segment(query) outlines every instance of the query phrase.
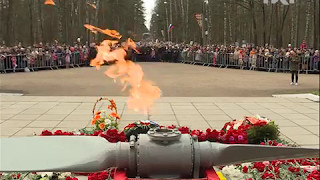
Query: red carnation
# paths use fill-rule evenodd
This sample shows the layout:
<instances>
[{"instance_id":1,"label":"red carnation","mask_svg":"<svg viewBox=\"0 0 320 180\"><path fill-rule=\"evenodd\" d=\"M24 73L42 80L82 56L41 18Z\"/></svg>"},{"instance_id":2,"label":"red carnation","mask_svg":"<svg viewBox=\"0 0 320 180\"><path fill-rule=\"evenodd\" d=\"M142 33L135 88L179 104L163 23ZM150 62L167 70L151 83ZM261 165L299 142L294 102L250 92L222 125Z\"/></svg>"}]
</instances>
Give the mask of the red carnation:
<instances>
[{"instance_id":1,"label":"red carnation","mask_svg":"<svg viewBox=\"0 0 320 180\"><path fill-rule=\"evenodd\" d=\"M242 170L243 170L244 173L248 173L248 167L246 166L244 166Z\"/></svg>"},{"instance_id":2,"label":"red carnation","mask_svg":"<svg viewBox=\"0 0 320 180\"><path fill-rule=\"evenodd\" d=\"M54 135L63 135L63 134L62 130L56 130L54 133Z\"/></svg>"},{"instance_id":3,"label":"red carnation","mask_svg":"<svg viewBox=\"0 0 320 180\"><path fill-rule=\"evenodd\" d=\"M210 141L214 142L218 141L219 137L219 133L220 134L217 130L213 129L215 130L207 129L206 131L207 135L207 139Z\"/></svg>"},{"instance_id":4,"label":"red carnation","mask_svg":"<svg viewBox=\"0 0 320 180\"><path fill-rule=\"evenodd\" d=\"M43 133L40 134L40 136L49 136L53 135L51 131L45 130L41 132Z\"/></svg>"},{"instance_id":5,"label":"red carnation","mask_svg":"<svg viewBox=\"0 0 320 180\"><path fill-rule=\"evenodd\" d=\"M199 142L206 141L206 134L199 130L193 130L190 135L192 136L195 135L199 138L198 139Z\"/></svg>"},{"instance_id":6,"label":"red carnation","mask_svg":"<svg viewBox=\"0 0 320 180\"><path fill-rule=\"evenodd\" d=\"M126 142L127 138L126 140L126 136L123 130L120 134L119 132L119 141L124 142Z\"/></svg>"},{"instance_id":7,"label":"red carnation","mask_svg":"<svg viewBox=\"0 0 320 180\"><path fill-rule=\"evenodd\" d=\"M184 126L177 129L182 133L180 134L189 134L190 133L190 129L188 127Z\"/></svg>"},{"instance_id":8,"label":"red carnation","mask_svg":"<svg viewBox=\"0 0 320 180\"><path fill-rule=\"evenodd\" d=\"M253 169L254 168L256 168L259 172L263 172L265 169L265 165L261 162L258 162L254 163Z\"/></svg>"},{"instance_id":9,"label":"red carnation","mask_svg":"<svg viewBox=\"0 0 320 180\"><path fill-rule=\"evenodd\" d=\"M260 177L263 179L267 179L272 178L275 176L273 174L268 172L267 170L265 173L264 171L264 174Z\"/></svg>"},{"instance_id":10,"label":"red carnation","mask_svg":"<svg viewBox=\"0 0 320 180\"><path fill-rule=\"evenodd\" d=\"M128 125L123 129L129 129L137 126L135 125L137 124L132 123Z\"/></svg>"},{"instance_id":11,"label":"red carnation","mask_svg":"<svg viewBox=\"0 0 320 180\"><path fill-rule=\"evenodd\" d=\"M109 142L114 143L118 142L119 140L119 135L117 130L115 129L109 129L105 132L100 134L101 137L103 137L109 141Z\"/></svg>"},{"instance_id":12,"label":"red carnation","mask_svg":"<svg viewBox=\"0 0 320 180\"><path fill-rule=\"evenodd\" d=\"M172 126L168 126L167 129L174 129L178 128L174 125L170 125Z\"/></svg>"}]
</instances>

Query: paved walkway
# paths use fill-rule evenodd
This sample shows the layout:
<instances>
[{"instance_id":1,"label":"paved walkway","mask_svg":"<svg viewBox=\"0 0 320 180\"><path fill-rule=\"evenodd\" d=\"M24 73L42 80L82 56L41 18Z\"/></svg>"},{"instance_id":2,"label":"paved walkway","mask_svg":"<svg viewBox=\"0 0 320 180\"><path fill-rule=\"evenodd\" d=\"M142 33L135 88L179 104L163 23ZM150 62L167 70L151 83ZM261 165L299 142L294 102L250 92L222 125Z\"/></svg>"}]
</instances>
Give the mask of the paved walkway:
<instances>
[{"instance_id":1,"label":"paved walkway","mask_svg":"<svg viewBox=\"0 0 320 180\"><path fill-rule=\"evenodd\" d=\"M283 137L291 140L303 146L319 146L319 104L306 99L292 98L258 97L164 97L157 101L148 114L140 114L126 108L126 97L110 97L116 100L122 119L120 129L129 123L139 120L145 120L150 119L162 125L173 125L188 126L194 129L199 129L204 130L209 127L221 129L225 122L236 118L238 119L244 116L259 114L270 118L276 122L279 126ZM54 130L60 129L65 130L72 130L90 126L92 108L95 101L99 97L41 96L0 96L1 110L0 130L1 137L24 136L32 136L34 133L39 134L43 129ZM97 108L104 109L107 107L105 103L101 103Z\"/></svg>"},{"instance_id":2,"label":"paved walkway","mask_svg":"<svg viewBox=\"0 0 320 180\"><path fill-rule=\"evenodd\" d=\"M147 62L145 63L139 63L142 67L144 71L146 79L151 81L162 90L163 96L168 97L270 97L274 94L301 93L305 93L315 91L319 88L319 74L299 74L299 86L290 86L291 73L278 73L233 69L217 68L194 65L175 63L159 63ZM114 83L113 79L106 77L103 72L109 67L104 65L99 72L92 67L89 67L42 71L26 73L16 73L0 74L1 84L0 92L10 93L20 93L31 96L99 96L103 95L112 96L126 96L127 92L121 92L122 86Z\"/></svg>"}]
</instances>

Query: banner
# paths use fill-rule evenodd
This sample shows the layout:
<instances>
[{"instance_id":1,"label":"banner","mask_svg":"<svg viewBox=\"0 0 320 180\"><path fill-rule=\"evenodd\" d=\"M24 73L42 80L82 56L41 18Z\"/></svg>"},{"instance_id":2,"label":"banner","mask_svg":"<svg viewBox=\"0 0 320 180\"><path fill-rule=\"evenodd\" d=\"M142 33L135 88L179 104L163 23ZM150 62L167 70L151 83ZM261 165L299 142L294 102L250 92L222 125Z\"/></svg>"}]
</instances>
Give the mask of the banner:
<instances>
[{"instance_id":1,"label":"banner","mask_svg":"<svg viewBox=\"0 0 320 180\"><path fill-rule=\"evenodd\" d=\"M200 28L201 30L202 28L202 21L203 15L201 14L194 14L195 17L197 21Z\"/></svg>"},{"instance_id":2,"label":"banner","mask_svg":"<svg viewBox=\"0 0 320 180\"><path fill-rule=\"evenodd\" d=\"M171 23L168 28L168 30L170 33L173 29L174 27Z\"/></svg>"}]
</instances>

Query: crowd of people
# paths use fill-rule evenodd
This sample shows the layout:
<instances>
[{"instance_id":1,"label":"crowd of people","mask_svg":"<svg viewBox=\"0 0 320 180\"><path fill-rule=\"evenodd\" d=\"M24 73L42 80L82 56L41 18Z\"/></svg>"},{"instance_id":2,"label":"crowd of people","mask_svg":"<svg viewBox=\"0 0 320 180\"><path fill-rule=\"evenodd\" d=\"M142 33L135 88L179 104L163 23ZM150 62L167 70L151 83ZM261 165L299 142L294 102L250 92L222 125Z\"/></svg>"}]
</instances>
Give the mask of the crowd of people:
<instances>
[{"instance_id":1,"label":"crowd of people","mask_svg":"<svg viewBox=\"0 0 320 180\"><path fill-rule=\"evenodd\" d=\"M50 65L58 66L64 64L68 68L72 61L72 57L76 56L81 61L86 64L90 64L88 62L89 47L81 45L77 43L72 45L60 44L57 42L53 44L46 43L48 44L39 43L32 46L24 47L20 43L16 46L12 47L8 47L4 45L0 47L0 69L11 68L26 68L39 65L40 62L42 66L52 66Z\"/></svg>"},{"instance_id":2,"label":"crowd of people","mask_svg":"<svg viewBox=\"0 0 320 180\"><path fill-rule=\"evenodd\" d=\"M235 46L229 45L230 46L218 45L209 45L205 46L195 45L191 43L189 44L183 44L165 43L161 42L157 43L146 42L138 44L141 54L137 56L137 61L169 61L176 62L182 59L186 59L192 55L194 55L194 61L200 61L204 58L206 54L212 54L212 63L214 64L217 60L219 54L229 54L230 58L238 60L240 65L246 61L250 61L250 64L254 66L258 57L258 56L263 57L268 60L269 59L278 59L289 60L294 53L300 58L304 61L311 61L314 63L312 67L319 70L319 58L320 60L319 50L307 47L304 42L299 48L294 48L289 44L287 48L280 48L278 49L271 46L258 47L254 47L250 45ZM306 66L307 62L302 65Z\"/></svg>"},{"instance_id":3,"label":"crowd of people","mask_svg":"<svg viewBox=\"0 0 320 180\"><path fill-rule=\"evenodd\" d=\"M273 60L282 61L288 61L287 66L292 70L297 71L306 69L319 70L319 58L320 60L319 50L308 48L304 41L299 48L293 48L290 44L285 48L276 48L267 45L263 47L256 47L246 44L240 46L232 45L212 45L202 46L192 42L188 44L183 43L161 42L155 42L137 42L138 53L133 51L128 52L129 58L135 61L161 61L178 62L192 58L193 62L201 61L205 58L214 65L221 61L221 55L227 55L228 60L236 61L241 66L245 63L251 67L255 67L261 57L266 61L272 63ZM70 45L60 44L56 42L52 44L44 44L40 43L27 47L23 47L20 43L16 46L12 47L0 46L0 69L3 68L12 66L12 68L26 68L41 62L41 65L55 65L57 66L63 64L68 68L73 59L76 59L83 64L89 65L89 61L95 57L96 53L95 44L93 43L88 46L77 43ZM298 65L294 65L290 60L294 59L293 57L298 58Z\"/></svg>"}]
</instances>

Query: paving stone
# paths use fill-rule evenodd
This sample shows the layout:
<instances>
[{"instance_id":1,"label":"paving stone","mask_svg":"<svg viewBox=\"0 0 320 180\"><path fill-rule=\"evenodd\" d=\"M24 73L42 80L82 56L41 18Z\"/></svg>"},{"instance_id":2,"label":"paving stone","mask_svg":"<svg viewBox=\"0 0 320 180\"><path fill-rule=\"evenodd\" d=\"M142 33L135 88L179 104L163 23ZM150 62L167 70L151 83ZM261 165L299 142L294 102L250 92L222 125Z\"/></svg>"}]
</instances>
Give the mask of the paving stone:
<instances>
[{"instance_id":1,"label":"paving stone","mask_svg":"<svg viewBox=\"0 0 320 180\"><path fill-rule=\"evenodd\" d=\"M198 103L196 102L192 104L195 106L212 106L215 104L213 102L207 103Z\"/></svg>"},{"instance_id":2,"label":"paving stone","mask_svg":"<svg viewBox=\"0 0 320 180\"><path fill-rule=\"evenodd\" d=\"M209 128L211 128L211 127L207 122L202 120L197 120L199 121L179 121L179 125L182 126L186 126L190 128L192 130L205 130Z\"/></svg>"},{"instance_id":3,"label":"paving stone","mask_svg":"<svg viewBox=\"0 0 320 180\"><path fill-rule=\"evenodd\" d=\"M286 108L286 107L277 103L260 103L262 102L258 103L257 104L266 108L270 108L277 109L277 108L280 109Z\"/></svg>"},{"instance_id":4,"label":"paving stone","mask_svg":"<svg viewBox=\"0 0 320 180\"><path fill-rule=\"evenodd\" d=\"M232 117L230 118L239 120L244 119L244 116L251 116L251 114L247 113L227 113L227 116Z\"/></svg>"},{"instance_id":5,"label":"paving stone","mask_svg":"<svg viewBox=\"0 0 320 180\"><path fill-rule=\"evenodd\" d=\"M198 110L201 114L206 115L213 115L217 114L224 115L225 113L225 112L219 109L211 110L205 109L202 109Z\"/></svg>"},{"instance_id":6,"label":"paving stone","mask_svg":"<svg viewBox=\"0 0 320 180\"><path fill-rule=\"evenodd\" d=\"M14 114L0 114L0 120L5 120L9 119L14 116L16 115Z\"/></svg>"},{"instance_id":7,"label":"paving stone","mask_svg":"<svg viewBox=\"0 0 320 180\"><path fill-rule=\"evenodd\" d=\"M301 127L281 127L280 130L281 133L289 137L291 137L291 135L311 135L312 133L305 129Z\"/></svg>"},{"instance_id":8,"label":"paving stone","mask_svg":"<svg viewBox=\"0 0 320 180\"><path fill-rule=\"evenodd\" d=\"M306 108L293 108L293 110L299 113L314 113L314 114L319 112L319 109L315 110L316 109Z\"/></svg>"},{"instance_id":9,"label":"paving stone","mask_svg":"<svg viewBox=\"0 0 320 180\"><path fill-rule=\"evenodd\" d=\"M264 109L245 109L252 114L266 115L267 114L274 114L276 113L272 111L266 108Z\"/></svg>"},{"instance_id":10,"label":"paving stone","mask_svg":"<svg viewBox=\"0 0 320 180\"><path fill-rule=\"evenodd\" d=\"M16 115L9 119L16 120L35 120L39 117L41 116L39 115L27 115L20 114Z\"/></svg>"},{"instance_id":11,"label":"paving stone","mask_svg":"<svg viewBox=\"0 0 320 180\"><path fill-rule=\"evenodd\" d=\"M42 115L38 118L35 120L42 120L46 121L49 120L58 121L56 120L60 121L64 119L66 116L67 118L67 114L46 114Z\"/></svg>"},{"instance_id":12,"label":"paving stone","mask_svg":"<svg viewBox=\"0 0 320 180\"><path fill-rule=\"evenodd\" d=\"M27 128L28 127L31 127L29 128L36 127L41 127L39 128L46 127L52 127L52 128L58 125L61 121L33 121L32 123L28 124Z\"/></svg>"},{"instance_id":13,"label":"paving stone","mask_svg":"<svg viewBox=\"0 0 320 180\"><path fill-rule=\"evenodd\" d=\"M149 111L149 118L162 125L183 125L188 126L192 129L197 129L204 130L210 127L217 129L221 129L225 122L232 120L233 117L241 118L245 116L258 114L269 118L275 121L279 126L284 136L295 141L299 144L311 146L317 146L319 143L317 136L319 136L319 104L308 100L294 100L287 98L253 97L186 97L165 97L156 101L155 105ZM0 106L0 117L1 137L13 136L19 136L32 135L35 131L39 133L45 129L59 129L71 131L85 127L93 127L90 123L92 118L91 113L95 100L100 97L65 97L61 96L45 97L23 97L10 97L1 99ZM148 120L148 115L137 113L130 113L126 106L127 97L109 97L115 99L119 108L119 113L122 118L119 127L122 128L128 124L140 120ZM106 110L108 102L102 102L97 105L97 109ZM18 127L26 127L22 129Z\"/></svg>"},{"instance_id":14,"label":"paving stone","mask_svg":"<svg viewBox=\"0 0 320 180\"><path fill-rule=\"evenodd\" d=\"M74 110L71 114L70 112L70 115L91 115L92 117L92 109L88 109L90 108L86 109L82 109L84 110L78 109Z\"/></svg>"},{"instance_id":15,"label":"paving stone","mask_svg":"<svg viewBox=\"0 0 320 180\"><path fill-rule=\"evenodd\" d=\"M171 126L172 125L179 126L179 122L177 121L156 121L156 123L160 124L158 125L167 126Z\"/></svg>"},{"instance_id":16,"label":"paving stone","mask_svg":"<svg viewBox=\"0 0 320 180\"><path fill-rule=\"evenodd\" d=\"M175 115L150 115L150 120L157 122L160 121L175 121L177 120Z\"/></svg>"},{"instance_id":17,"label":"paving stone","mask_svg":"<svg viewBox=\"0 0 320 180\"><path fill-rule=\"evenodd\" d=\"M20 130L22 129L22 128L4 127L1 126L2 124L0 126L0 135L3 136L10 136L14 134Z\"/></svg>"},{"instance_id":18,"label":"paving stone","mask_svg":"<svg viewBox=\"0 0 320 180\"><path fill-rule=\"evenodd\" d=\"M174 110L174 113L177 115L183 114L184 115L191 115L189 114L195 115L199 114L199 111L195 109L190 109L186 110Z\"/></svg>"},{"instance_id":19,"label":"paving stone","mask_svg":"<svg viewBox=\"0 0 320 180\"><path fill-rule=\"evenodd\" d=\"M148 120L148 116L146 115L133 115L125 114L121 116L121 121L129 121L133 120L135 121L144 120Z\"/></svg>"},{"instance_id":20,"label":"paving stone","mask_svg":"<svg viewBox=\"0 0 320 180\"><path fill-rule=\"evenodd\" d=\"M311 120L311 118L303 114L295 113L291 113L289 114L285 113L281 113L280 115L288 119L293 120L305 119L306 120Z\"/></svg>"},{"instance_id":21,"label":"paving stone","mask_svg":"<svg viewBox=\"0 0 320 180\"><path fill-rule=\"evenodd\" d=\"M290 135L290 139L297 143L298 144L303 146L304 145L318 145L319 143L319 137L315 135Z\"/></svg>"},{"instance_id":22,"label":"paving stone","mask_svg":"<svg viewBox=\"0 0 320 180\"><path fill-rule=\"evenodd\" d=\"M14 105L34 105L40 103L38 102L18 102Z\"/></svg>"},{"instance_id":23,"label":"paving stone","mask_svg":"<svg viewBox=\"0 0 320 180\"><path fill-rule=\"evenodd\" d=\"M26 110L20 113L20 114L33 115L39 115L43 114L49 110L49 108L42 108L44 109L36 108L30 108Z\"/></svg>"},{"instance_id":24,"label":"paving stone","mask_svg":"<svg viewBox=\"0 0 320 180\"><path fill-rule=\"evenodd\" d=\"M71 114L69 115L64 118L64 120L71 121L85 121L85 120L89 121L93 119L93 118L92 114L86 114L88 115L80 114Z\"/></svg>"},{"instance_id":25,"label":"paving stone","mask_svg":"<svg viewBox=\"0 0 320 180\"><path fill-rule=\"evenodd\" d=\"M311 114L307 114L305 113L303 114L315 120L319 121L319 111L318 113Z\"/></svg>"},{"instance_id":26,"label":"paving stone","mask_svg":"<svg viewBox=\"0 0 320 180\"><path fill-rule=\"evenodd\" d=\"M319 126L319 121L311 120L292 120L293 122L299 125L303 126L312 125Z\"/></svg>"},{"instance_id":27,"label":"paving stone","mask_svg":"<svg viewBox=\"0 0 320 180\"><path fill-rule=\"evenodd\" d=\"M173 106L192 106L193 104L189 102L181 103L176 103L172 102L174 103L169 103Z\"/></svg>"},{"instance_id":28,"label":"paving stone","mask_svg":"<svg viewBox=\"0 0 320 180\"><path fill-rule=\"evenodd\" d=\"M258 109L264 109L266 108L256 103L235 103L245 109L249 109L253 110Z\"/></svg>"},{"instance_id":29,"label":"paving stone","mask_svg":"<svg viewBox=\"0 0 320 180\"><path fill-rule=\"evenodd\" d=\"M284 120L288 120L288 119L284 117L279 114L273 112L273 113L268 114L266 113L262 113L258 115L265 117L269 119L278 122L276 121Z\"/></svg>"},{"instance_id":30,"label":"paving stone","mask_svg":"<svg viewBox=\"0 0 320 180\"><path fill-rule=\"evenodd\" d=\"M230 121L233 119L229 117L230 116L224 115L203 115L206 120L209 121Z\"/></svg>"},{"instance_id":31,"label":"paving stone","mask_svg":"<svg viewBox=\"0 0 320 180\"><path fill-rule=\"evenodd\" d=\"M132 110L124 109L122 113L125 114L132 115L130 114L135 115L139 115L142 113L140 111L136 111Z\"/></svg>"},{"instance_id":32,"label":"paving stone","mask_svg":"<svg viewBox=\"0 0 320 180\"><path fill-rule=\"evenodd\" d=\"M319 136L319 131L320 127L318 126L303 126L303 128L304 128L310 131L310 132Z\"/></svg>"},{"instance_id":33,"label":"paving stone","mask_svg":"<svg viewBox=\"0 0 320 180\"><path fill-rule=\"evenodd\" d=\"M21 128L26 126L32 122L33 121L23 120L24 121L18 120L12 120L8 121L1 123L1 127L4 128L10 127L13 128Z\"/></svg>"},{"instance_id":34,"label":"paving stone","mask_svg":"<svg viewBox=\"0 0 320 180\"><path fill-rule=\"evenodd\" d=\"M172 106L172 109L175 110L195 110L197 109L193 106Z\"/></svg>"},{"instance_id":35,"label":"paving stone","mask_svg":"<svg viewBox=\"0 0 320 180\"><path fill-rule=\"evenodd\" d=\"M16 136L29 136L40 135L43 130L49 130L49 131L53 128L51 127L46 127L42 128L24 128L20 130L20 131L13 135Z\"/></svg>"},{"instance_id":36,"label":"paving stone","mask_svg":"<svg viewBox=\"0 0 320 180\"><path fill-rule=\"evenodd\" d=\"M297 113L296 111L286 108L280 108L282 109L278 108L270 108L270 110L279 114L283 114L283 113L287 114L292 113L292 114Z\"/></svg>"},{"instance_id":37,"label":"paving stone","mask_svg":"<svg viewBox=\"0 0 320 180\"><path fill-rule=\"evenodd\" d=\"M174 114L173 110L172 110L171 106L160 107L158 106L156 107L154 107L150 108L148 113L151 114ZM141 113L142 112L138 113L141 114Z\"/></svg>"},{"instance_id":38,"label":"paving stone","mask_svg":"<svg viewBox=\"0 0 320 180\"><path fill-rule=\"evenodd\" d=\"M5 114L3 115L10 114L14 114L14 115L18 114L26 109L19 109L9 108L5 108L7 109L2 109L1 112L1 114Z\"/></svg>"},{"instance_id":39,"label":"paving stone","mask_svg":"<svg viewBox=\"0 0 320 180\"><path fill-rule=\"evenodd\" d=\"M226 123L230 121L208 121L208 122L212 128L217 130L221 130L225 124Z\"/></svg>"},{"instance_id":40,"label":"paving stone","mask_svg":"<svg viewBox=\"0 0 320 180\"><path fill-rule=\"evenodd\" d=\"M86 127L89 123L89 121L69 121L63 120L65 121L61 121L57 126L56 124L57 129L58 127L75 128L82 128Z\"/></svg>"},{"instance_id":41,"label":"paving stone","mask_svg":"<svg viewBox=\"0 0 320 180\"><path fill-rule=\"evenodd\" d=\"M60 108L62 109L52 109L47 112L47 114L69 114L75 109L66 109Z\"/></svg>"},{"instance_id":42,"label":"paving stone","mask_svg":"<svg viewBox=\"0 0 320 180\"><path fill-rule=\"evenodd\" d=\"M244 109L242 107L233 103L216 103L216 105L220 108L224 110L226 110L230 109L235 110L236 109L237 110L241 109L240 110Z\"/></svg>"},{"instance_id":43,"label":"paving stone","mask_svg":"<svg viewBox=\"0 0 320 180\"><path fill-rule=\"evenodd\" d=\"M281 128L284 127L295 127L300 126L295 123L289 120L276 120L275 123L277 125Z\"/></svg>"},{"instance_id":44,"label":"paving stone","mask_svg":"<svg viewBox=\"0 0 320 180\"><path fill-rule=\"evenodd\" d=\"M204 119L200 114L196 115L192 114L193 115L181 114L176 114L176 118L179 122L182 121L193 121L204 120Z\"/></svg>"},{"instance_id":45,"label":"paving stone","mask_svg":"<svg viewBox=\"0 0 320 180\"><path fill-rule=\"evenodd\" d=\"M219 110L221 109L217 106L213 105L208 106L200 105L195 105L196 109L201 110Z\"/></svg>"},{"instance_id":46,"label":"paving stone","mask_svg":"<svg viewBox=\"0 0 320 180\"><path fill-rule=\"evenodd\" d=\"M58 131L56 130L60 130L64 132L79 132L79 128L71 127L55 127L57 128L53 128L52 131L53 132Z\"/></svg>"},{"instance_id":47,"label":"paving stone","mask_svg":"<svg viewBox=\"0 0 320 180\"><path fill-rule=\"evenodd\" d=\"M308 103L313 102L307 99L299 98L287 98L289 101L297 103L303 103L301 102L306 103Z\"/></svg>"}]
</instances>

